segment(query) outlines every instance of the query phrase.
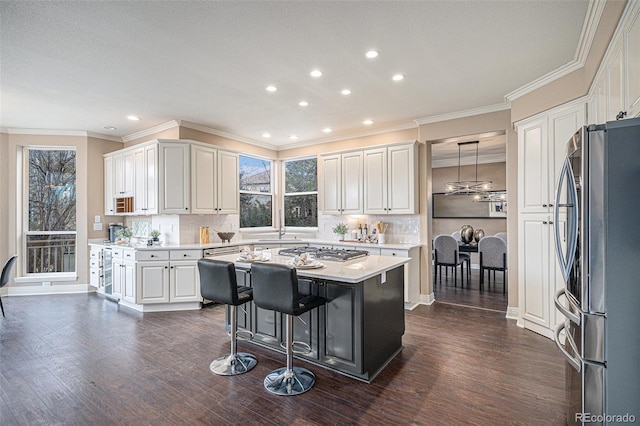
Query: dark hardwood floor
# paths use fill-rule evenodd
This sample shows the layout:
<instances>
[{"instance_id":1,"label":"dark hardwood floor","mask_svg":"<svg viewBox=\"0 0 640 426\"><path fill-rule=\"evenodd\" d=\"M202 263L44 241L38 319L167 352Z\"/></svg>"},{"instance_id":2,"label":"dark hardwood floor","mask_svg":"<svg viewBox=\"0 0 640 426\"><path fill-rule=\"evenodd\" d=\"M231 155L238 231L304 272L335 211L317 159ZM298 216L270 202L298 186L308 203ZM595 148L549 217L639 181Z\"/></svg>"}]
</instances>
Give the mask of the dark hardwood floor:
<instances>
[{"instance_id":1,"label":"dark hardwood floor","mask_svg":"<svg viewBox=\"0 0 640 426\"><path fill-rule=\"evenodd\" d=\"M458 275L457 286L454 285L453 273L450 267L447 277L443 266L442 271L442 277L439 275L434 287L434 297L437 302L462 305L498 311L506 313L508 304L508 294L503 292L503 276L502 272L495 272L495 282L491 271L491 281L489 282L487 277L489 273L485 272L485 282L483 287L483 291L480 291L480 278L479 269L471 269L471 279L469 284L465 276L464 288L461 286L460 273L460 268L458 268Z\"/></svg>"},{"instance_id":2,"label":"dark hardwood floor","mask_svg":"<svg viewBox=\"0 0 640 426\"><path fill-rule=\"evenodd\" d=\"M3 298L7 318L0 318L0 425L60 424L65 425L120 424L125 425L258 424L334 425L357 424L385 425L520 424L564 424L564 362L552 341L518 327L501 313L436 303L406 312L406 330L403 340L404 349L370 385L297 361L315 372L317 380L314 389L295 397L272 396L263 387L264 375L285 363L284 357L246 342L239 342L239 350L256 354L259 364L249 373L234 377L215 376L207 369L211 360L229 351L229 341L223 326L224 308L216 306L198 311L141 314L118 308L116 304L94 294Z\"/></svg>"}]
</instances>

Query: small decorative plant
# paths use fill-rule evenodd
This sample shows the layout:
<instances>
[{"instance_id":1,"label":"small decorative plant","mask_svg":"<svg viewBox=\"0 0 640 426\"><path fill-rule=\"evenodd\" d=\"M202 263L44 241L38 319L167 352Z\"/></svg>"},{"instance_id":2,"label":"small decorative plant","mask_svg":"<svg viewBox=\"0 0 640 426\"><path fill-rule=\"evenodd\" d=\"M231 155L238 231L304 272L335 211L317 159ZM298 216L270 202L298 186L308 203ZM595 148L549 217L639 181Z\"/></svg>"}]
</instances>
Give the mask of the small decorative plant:
<instances>
[{"instance_id":1,"label":"small decorative plant","mask_svg":"<svg viewBox=\"0 0 640 426\"><path fill-rule=\"evenodd\" d=\"M118 229L117 235L119 238L124 240L129 241L133 235L133 231L131 229L127 228L123 228L119 230Z\"/></svg>"},{"instance_id":2,"label":"small decorative plant","mask_svg":"<svg viewBox=\"0 0 640 426\"><path fill-rule=\"evenodd\" d=\"M348 231L348 229L347 225L343 223L338 223L332 230L335 234L339 235L342 240L343 240L345 235Z\"/></svg>"},{"instance_id":3,"label":"small decorative plant","mask_svg":"<svg viewBox=\"0 0 640 426\"><path fill-rule=\"evenodd\" d=\"M160 235L161 235L160 231L153 229L150 233L150 235L154 241L158 241Z\"/></svg>"}]
</instances>

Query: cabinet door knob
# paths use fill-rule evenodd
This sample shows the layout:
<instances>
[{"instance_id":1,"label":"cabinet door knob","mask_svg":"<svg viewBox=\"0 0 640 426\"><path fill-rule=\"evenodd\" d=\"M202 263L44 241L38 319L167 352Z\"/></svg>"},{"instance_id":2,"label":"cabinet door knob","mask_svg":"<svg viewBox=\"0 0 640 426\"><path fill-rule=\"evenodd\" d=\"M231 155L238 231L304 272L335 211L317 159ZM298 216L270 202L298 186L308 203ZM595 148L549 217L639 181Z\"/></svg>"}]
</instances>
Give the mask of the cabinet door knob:
<instances>
[{"instance_id":1,"label":"cabinet door knob","mask_svg":"<svg viewBox=\"0 0 640 426\"><path fill-rule=\"evenodd\" d=\"M188 257L188 255L187 254L183 254L183 257Z\"/></svg>"},{"instance_id":2,"label":"cabinet door knob","mask_svg":"<svg viewBox=\"0 0 640 426\"><path fill-rule=\"evenodd\" d=\"M153 258L156 256L152 254L151 253L150 257Z\"/></svg>"},{"instance_id":3,"label":"cabinet door knob","mask_svg":"<svg viewBox=\"0 0 640 426\"><path fill-rule=\"evenodd\" d=\"M542 207L548 207L548 205L547 204L543 204Z\"/></svg>"},{"instance_id":4,"label":"cabinet door knob","mask_svg":"<svg viewBox=\"0 0 640 426\"><path fill-rule=\"evenodd\" d=\"M164 266L164 269L168 269L168 267L166 266Z\"/></svg>"},{"instance_id":5,"label":"cabinet door knob","mask_svg":"<svg viewBox=\"0 0 640 426\"><path fill-rule=\"evenodd\" d=\"M553 221L549 221L549 225L552 225L553 223Z\"/></svg>"},{"instance_id":6,"label":"cabinet door knob","mask_svg":"<svg viewBox=\"0 0 640 426\"><path fill-rule=\"evenodd\" d=\"M546 221L541 222L546 225L547 224L549 223Z\"/></svg>"}]
</instances>

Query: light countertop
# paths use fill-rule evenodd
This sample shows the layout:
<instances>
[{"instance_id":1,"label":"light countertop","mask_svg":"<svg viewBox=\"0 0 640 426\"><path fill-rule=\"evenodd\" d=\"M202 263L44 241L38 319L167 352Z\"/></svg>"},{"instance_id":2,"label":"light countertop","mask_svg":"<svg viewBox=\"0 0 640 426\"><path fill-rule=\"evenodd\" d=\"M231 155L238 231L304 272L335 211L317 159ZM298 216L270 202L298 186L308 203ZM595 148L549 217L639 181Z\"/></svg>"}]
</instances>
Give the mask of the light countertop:
<instances>
[{"instance_id":1,"label":"light countertop","mask_svg":"<svg viewBox=\"0 0 640 426\"><path fill-rule=\"evenodd\" d=\"M403 250L408 250L420 246L420 244L383 244L361 243L357 241L336 241L317 239L284 239L280 240L276 239L249 239L233 241L229 243L214 242L206 244L167 244L148 246L144 243L136 244L117 244L111 243L102 239L90 239L88 243L92 245L108 247L117 247L141 250L177 250L204 249L239 246L249 245L258 246L267 246L273 244L302 244L339 246L344 247L381 248Z\"/></svg>"},{"instance_id":2,"label":"light countertop","mask_svg":"<svg viewBox=\"0 0 640 426\"><path fill-rule=\"evenodd\" d=\"M316 269L297 269L298 276L330 280L339 282L354 283L358 283L407 263L412 259L408 257L386 256L369 255L369 256L359 258L344 262L320 260L324 267ZM234 262L238 268L250 269L251 264L245 261L239 260L239 254L226 254L228 255L215 256L215 260ZM268 261L283 264L292 261L293 257L277 255L278 249L271 249L271 259Z\"/></svg>"}]
</instances>

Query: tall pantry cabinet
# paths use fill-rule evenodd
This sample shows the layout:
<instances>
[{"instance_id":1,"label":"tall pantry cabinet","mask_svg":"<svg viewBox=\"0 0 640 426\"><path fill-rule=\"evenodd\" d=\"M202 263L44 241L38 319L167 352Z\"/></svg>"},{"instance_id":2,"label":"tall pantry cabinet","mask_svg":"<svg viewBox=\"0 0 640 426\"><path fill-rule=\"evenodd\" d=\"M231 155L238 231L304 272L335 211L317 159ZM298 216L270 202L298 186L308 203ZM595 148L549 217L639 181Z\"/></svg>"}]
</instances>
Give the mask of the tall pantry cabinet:
<instances>
[{"instance_id":1,"label":"tall pantry cabinet","mask_svg":"<svg viewBox=\"0 0 640 426\"><path fill-rule=\"evenodd\" d=\"M516 123L518 138L518 243L519 325L553 339L553 331L557 322L553 299L556 289L561 288L564 284L556 259L554 218L555 188L564 159L566 145L570 138L586 121L586 105L583 99ZM559 217L561 230L565 218Z\"/></svg>"}]
</instances>

